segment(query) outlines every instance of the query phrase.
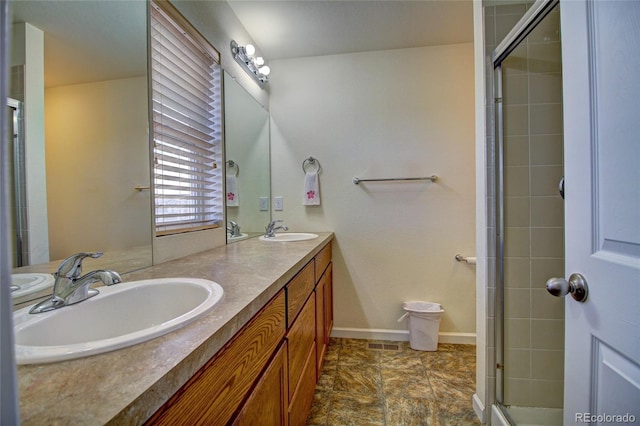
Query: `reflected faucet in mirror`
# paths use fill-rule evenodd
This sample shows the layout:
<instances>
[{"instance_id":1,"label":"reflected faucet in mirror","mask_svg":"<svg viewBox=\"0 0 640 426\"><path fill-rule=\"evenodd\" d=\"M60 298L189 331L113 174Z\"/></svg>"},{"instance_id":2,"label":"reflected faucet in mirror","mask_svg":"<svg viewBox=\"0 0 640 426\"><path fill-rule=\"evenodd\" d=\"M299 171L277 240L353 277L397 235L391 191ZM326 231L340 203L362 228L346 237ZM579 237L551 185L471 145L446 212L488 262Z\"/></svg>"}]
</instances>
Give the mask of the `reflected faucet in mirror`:
<instances>
[{"instance_id":1,"label":"reflected faucet in mirror","mask_svg":"<svg viewBox=\"0 0 640 426\"><path fill-rule=\"evenodd\" d=\"M242 235L240 231L240 227L235 221L231 220L229 220L227 226L227 232L229 235L229 237L239 237Z\"/></svg>"},{"instance_id":2,"label":"reflected faucet in mirror","mask_svg":"<svg viewBox=\"0 0 640 426\"><path fill-rule=\"evenodd\" d=\"M101 282L105 285L112 285L122 282L122 279L117 272L110 270L95 270L81 277L82 271L82 262L86 257L97 258L101 257L103 253L98 252L92 253L85 252L72 255L63 261L54 275L55 279L52 296L31 308L30 312L31 314L46 312L83 301L99 293L98 289L90 289L89 286L97 282Z\"/></svg>"}]
</instances>

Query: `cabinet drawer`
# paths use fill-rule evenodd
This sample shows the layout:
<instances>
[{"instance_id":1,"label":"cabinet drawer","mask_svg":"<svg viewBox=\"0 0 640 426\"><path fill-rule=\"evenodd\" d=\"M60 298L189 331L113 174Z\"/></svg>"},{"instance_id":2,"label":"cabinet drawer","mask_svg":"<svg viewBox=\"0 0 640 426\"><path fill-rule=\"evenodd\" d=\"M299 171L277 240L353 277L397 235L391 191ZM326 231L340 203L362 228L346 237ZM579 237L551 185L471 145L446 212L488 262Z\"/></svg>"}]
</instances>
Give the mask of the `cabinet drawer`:
<instances>
[{"instance_id":1,"label":"cabinet drawer","mask_svg":"<svg viewBox=\"0 0 640 426\"><path fill-rule=\"evenodd\" d=\"M315 343L311 350L307 355L302 375L293 397L290 402L289 409L289 426L304 426L312 404L315 390L316 378L316 369L315 367L316 353Z\"/></svg>"},{"instance_id":2,"label":"cabinet drawer","mask_svg":"<svg viewBox=\"0 0 640 426\"><path fill-rule=\"evenodd\" d=\"M155 425L196 424L218 425L227 423L238 408L285 335L285 294L281 292L202 368L146 423Z\"/></svg>"},{"instance_id":3,"label":"cabinet drawer","mask_svg":"<svg viewBox=\"0 0 640 426\"><path fill-rule=\"evenodd\" d=\"M324 272L331 261L332 252L331 251L331 243L329 243L315 256L316 264L316 274L315 278L316 282L318 281Z\"/></svg>"},{"instance_id":4,"label":"cabinet drawer","mask_svg":"<svg viewBox=\"0 0 640 426\"><path fill-rule=\"evenodd\" d=\"M314 276L314 261L312 260L286 285L287 305L287 325L290 327L306 301L310 294L313 290L315 285Z\"/></svg>"},{"instance_id":5,"label":"cabinet drawer","mask_svg":"<svg viewBox=\"0 0 640 426\"><path fill-rule=\"evenodd\" d=\"M289 357L289 396L291 398L301 376L309 351L314 343L316 330L315 317L315 293L313 293L303 308L300 314L287 334Z\"/></svg>"}]
</instances>

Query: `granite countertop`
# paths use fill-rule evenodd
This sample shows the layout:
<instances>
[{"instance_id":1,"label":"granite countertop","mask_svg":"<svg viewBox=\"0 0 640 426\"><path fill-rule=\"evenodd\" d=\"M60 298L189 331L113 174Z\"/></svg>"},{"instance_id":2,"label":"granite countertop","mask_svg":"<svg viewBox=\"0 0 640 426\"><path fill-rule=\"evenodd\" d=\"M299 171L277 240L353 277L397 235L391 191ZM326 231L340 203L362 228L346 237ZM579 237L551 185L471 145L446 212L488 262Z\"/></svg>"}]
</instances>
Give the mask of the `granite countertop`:
<instances>
[{"instance_id":1,"label":"granite countertop","mask_svg":"<svg viewBox=\"0 0 640 426\"><path fill-rule=\"evenodd\" d=\"M185 277L210 279L220 284L225 290L224 299L208 314L183 328L152 340L124 349L84 358L47 364L18 366L18 375L21 425L58 424L88 425L105 424L130 425L142 424L200 368L286 284L325 245L333 239L333 233L319 233L318 239L285 243L266 242L253 238L123 275L125 281L167 277Z\"/></svg>"}]
</instances>

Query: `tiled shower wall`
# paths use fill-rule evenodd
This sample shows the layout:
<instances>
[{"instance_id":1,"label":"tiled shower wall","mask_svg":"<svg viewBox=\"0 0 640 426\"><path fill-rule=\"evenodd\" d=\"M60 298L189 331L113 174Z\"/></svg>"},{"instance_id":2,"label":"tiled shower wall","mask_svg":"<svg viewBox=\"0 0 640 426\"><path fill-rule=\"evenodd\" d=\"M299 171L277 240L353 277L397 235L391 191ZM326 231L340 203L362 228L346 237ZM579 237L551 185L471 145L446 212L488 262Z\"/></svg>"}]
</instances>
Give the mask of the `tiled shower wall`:
<instances>
[{"instance_id":1,"label":"tiled shower wall","mask_svg":"<svg viewBox=\"0 0 640 426\"><path fill-rule=\"evenodd\" d=\"M558 183L562 175L562 85L558 10L551 13L503 63L504 159L505 268L504 315L504 405L556 408L562 407L563 381L564 305L562 300L551 296L546 292L545 283L550 276L564 276L564 222L563 203L558 194ZM490 53L525 13L527 5L485 7L488 85L490 91L494 83ZM488 123L489 176L494 177L493 122ZM495 253L495 221L490 224L489 253ZM494 371L495 357L489 356L489 372ZM487 102L488 117L494 117L493 106ZM494 301L495 290L495 286L489 288L489 300ZM495 217L493 196L488 217ZM491 308L492 322L495 310ZM491 196L496 192L490 187Z\"/></svg>"}]
</instances>

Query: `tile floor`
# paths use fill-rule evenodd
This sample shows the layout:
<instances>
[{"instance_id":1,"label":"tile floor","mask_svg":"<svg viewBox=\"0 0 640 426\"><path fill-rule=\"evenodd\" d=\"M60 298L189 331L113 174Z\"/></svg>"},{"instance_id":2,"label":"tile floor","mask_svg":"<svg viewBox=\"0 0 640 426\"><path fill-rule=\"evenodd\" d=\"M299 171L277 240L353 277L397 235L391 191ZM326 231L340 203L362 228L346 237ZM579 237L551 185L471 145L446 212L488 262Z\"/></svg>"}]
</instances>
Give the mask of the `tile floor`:
<instances>
[{"instance_id":1,"label":"tile floor","mask_svg":"<svg viewBox=\"0 0 640 426\"><path fill-rule=\"evenodd\" d=\"M471 398L475 391L475 345L440 344L437 351L432 352L416 351L411 349L408 342L383 342L370 340L332 339L328 348L322 373L316 388L313 405L306 426L369 425L402 426L417 425L470 425L480 424L472 408ZM396 344L400 350L373 350L367 348L367 343Z\"/></svg>"}]
</instances>

